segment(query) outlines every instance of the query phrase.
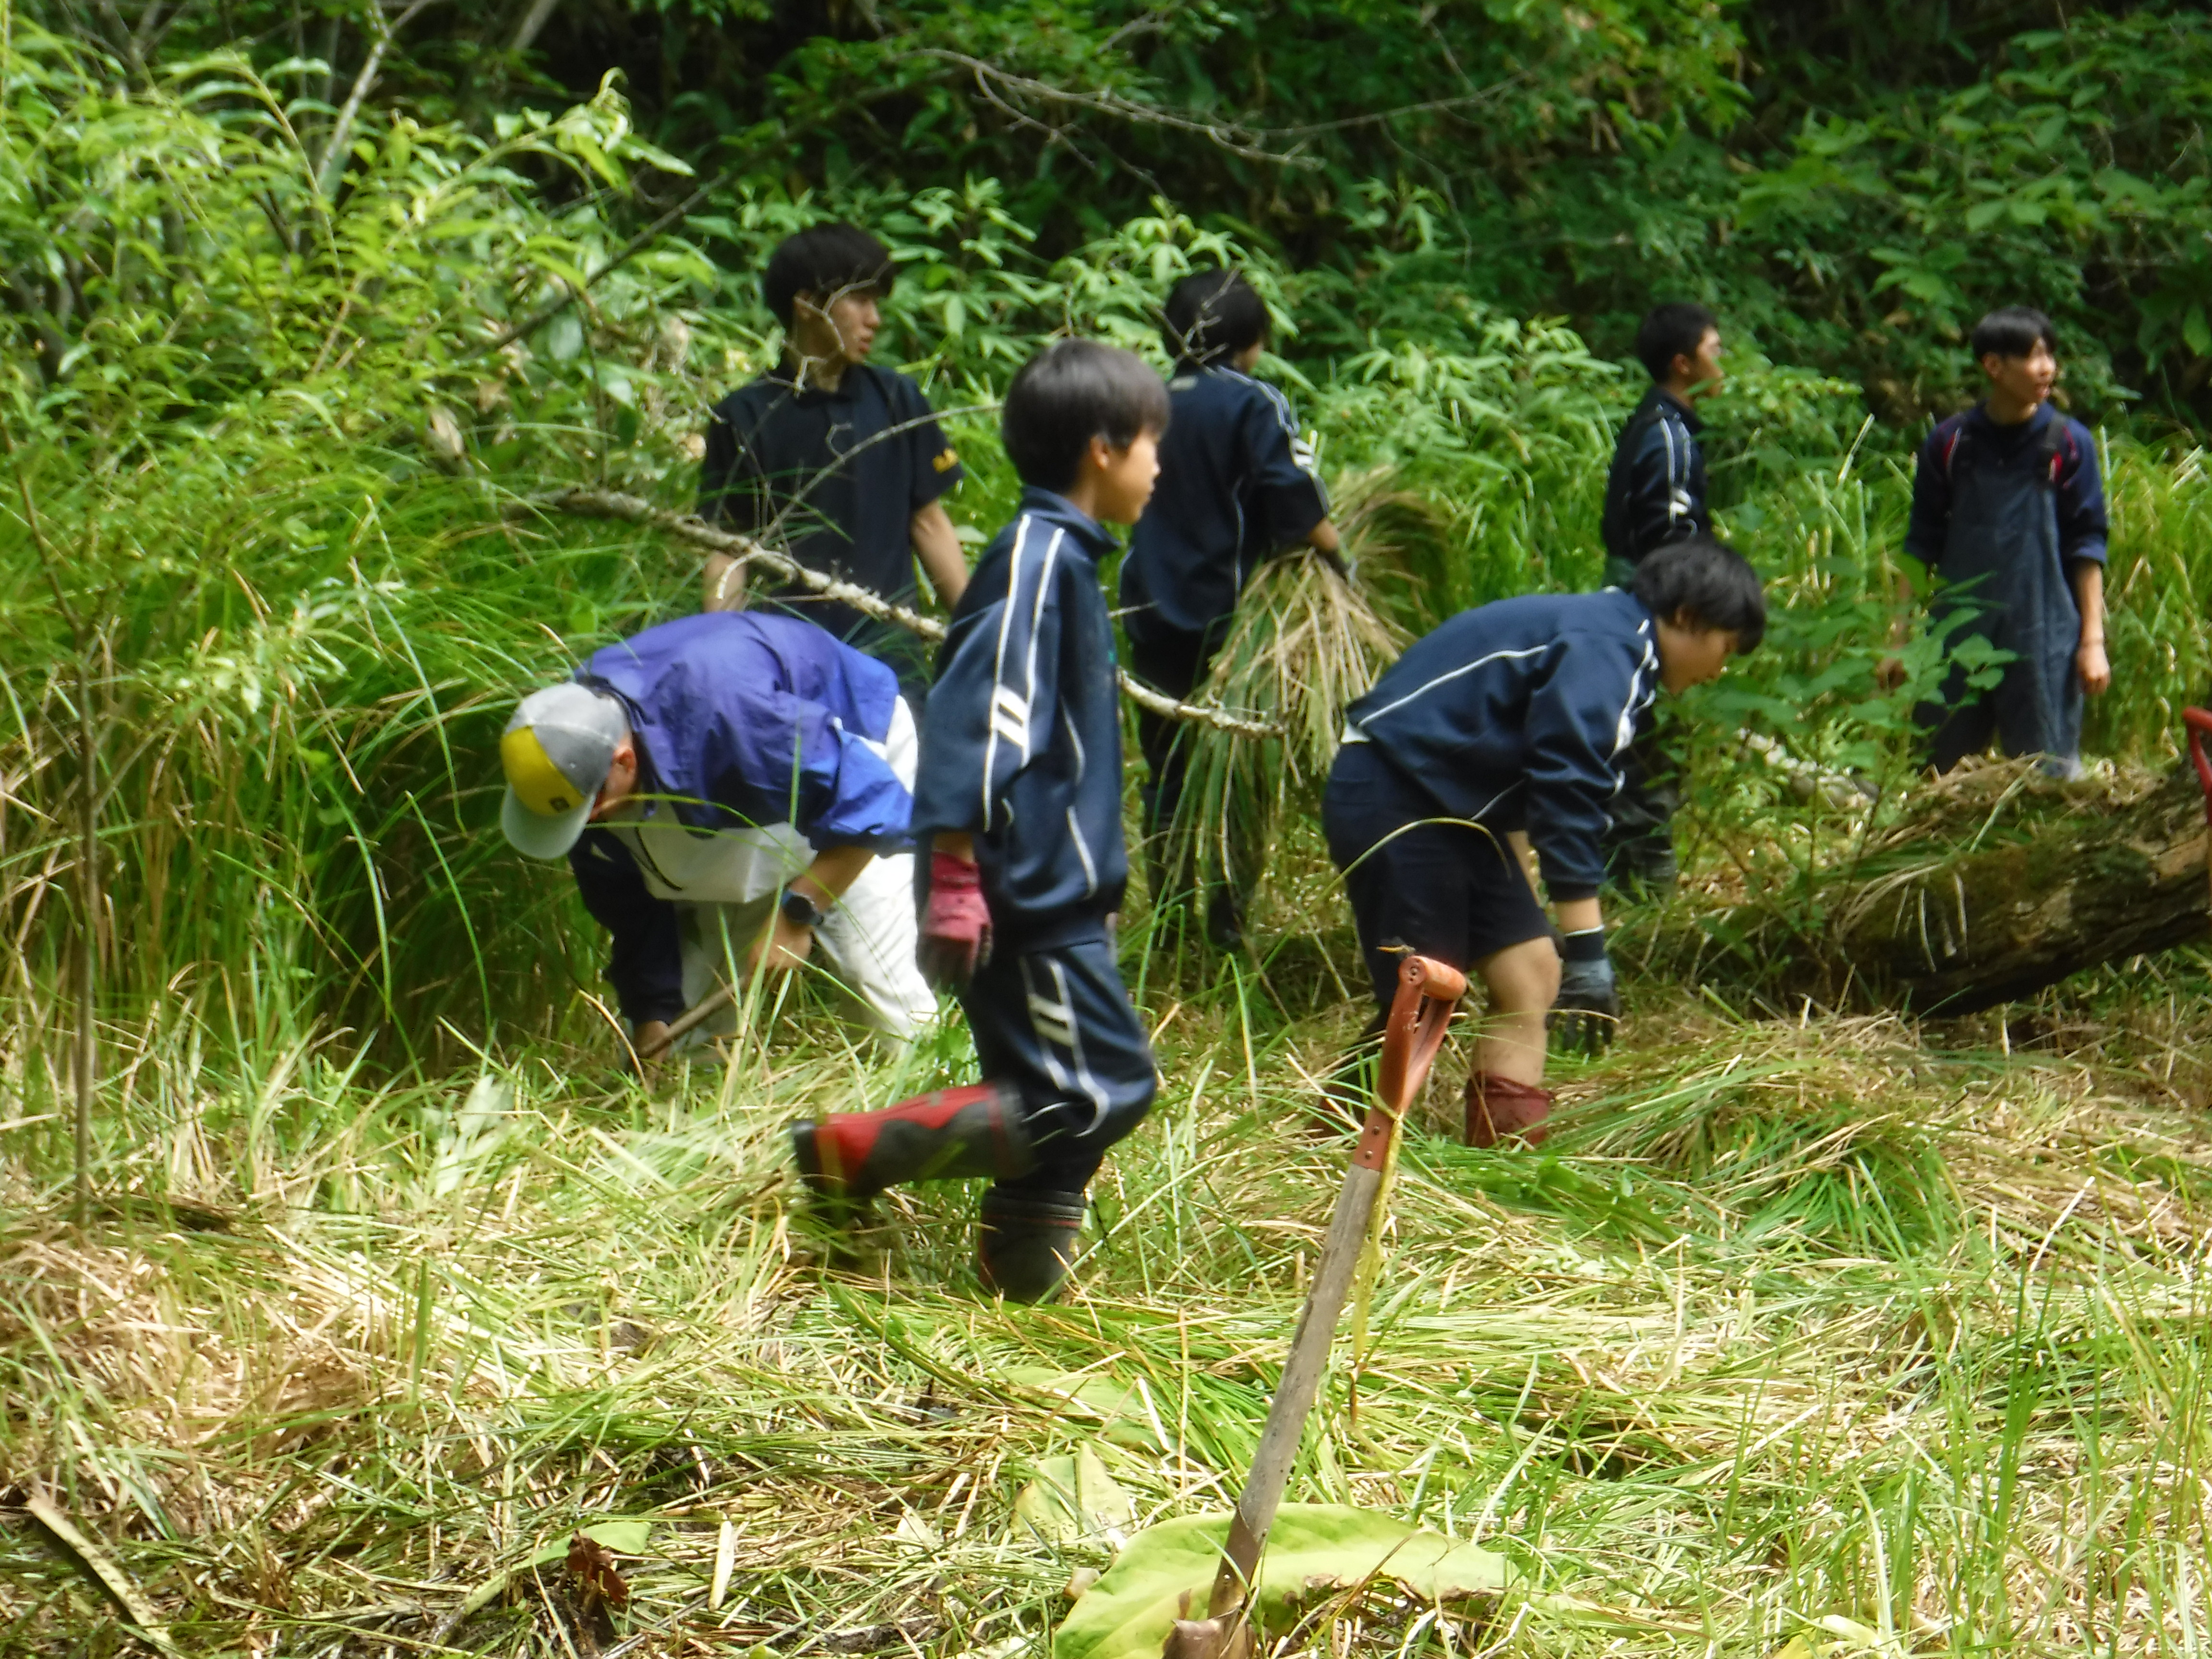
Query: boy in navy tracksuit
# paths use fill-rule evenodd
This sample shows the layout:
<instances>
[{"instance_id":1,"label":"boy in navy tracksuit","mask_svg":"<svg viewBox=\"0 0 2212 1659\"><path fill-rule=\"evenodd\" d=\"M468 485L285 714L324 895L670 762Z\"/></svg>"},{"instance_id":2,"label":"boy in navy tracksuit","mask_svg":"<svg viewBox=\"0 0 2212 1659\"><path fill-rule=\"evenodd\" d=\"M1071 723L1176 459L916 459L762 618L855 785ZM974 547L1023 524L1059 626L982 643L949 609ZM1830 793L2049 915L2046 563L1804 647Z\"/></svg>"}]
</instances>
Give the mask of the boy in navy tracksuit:
<instances>
[{"instance_id":1,"label":"boy in navy tracksuit","mask_svg":"<svg viewBox=\"0 0 2212 1659\"><path fill-rule=\"evenodd\" d=\"M1270 336L1268 313L1258 292L1236 270L1212 270L1187 276L1175 285L1164 306L1163 338L1175 363L1168 386L1172 419L1160 447L1160 477L1121 565L1121 594L1133 672L1170 696L1185 700L1207 673L1228 632L1242 588L1261 563L1297 545L1310 545L1334 559L1340 545L1322 484L1284 394L1250 374ZM1136 722L1148 778L1141 798L1154 905L1165 906L1191 872L1170 875L1163 851L1183 788L1188 758L1178 744L1182 724L1140 709ZM1251 872L1237 868L1208 901L1207 932L1217 945L1231 949L1241 939L1242 886Z\"/></svg>"},{"instance_id":2,"label":"boy in navy tracksuit","mask_svg":"<svg viewBox=\"0 0 2212 1659\"><path fill-rule=\"evenodd\" d=\"M1970 666L1954 662L1936 697L1916 708L1933 769L1942 774L2000 737L2008 755L2043 755L2046 770L2062 777L2079 775L2083 696L2109 688L2102 584L2108 524L2096 450L2087 428L2053 410L2048 400L2057 374L2055 336L2046 316L2026 308L2004 308L1982 319L1970 342L1990 385L1984 402L1936 425L1919 451L1905 550L1936 579L1930 611L1938 621L1964 612L1948 638L1978 635L2014 655L1996 686L1982 691L1969 685ZM1883 679L1895 684L1902 668L1885 663Z\"/></svg>"},{"instance_id":3,"label":"boy in navy tracksuit","mask_svg":"<svg viewBox=\"0 0 2212 1659\"><path fill-rule=\"evenodd\" d=\"M917 556L946 606L956 605L968 578L964 556L942 499L964 476L923 393L907 376L866 363L881 324L879 303L893 283L890 253L877 239L850 225L822 224L788 238L773 252L763 280L764 299L787 332L781 362L717 404L706 433L699 501L701 516L750 534L776 533L797 562L908 605L915 603ZM763 597L765 602L812 622L893 668L909 704L919 709L928 683L926 646L913 635L792 584ZM739 609L746 598L726 556L708 558L703 609Z\"/></svg>"},{"instance_id":4,"label":"boy in navy tracksuit","mask_svg":"<svg viewBox=\"0 0 2212 1659\"><path fill-rule=\"evenodd\" d=\"M1721 338L1713 313L1700 305L1676 301L1653 308L1639 327L1636 353L1654 382L1621 432L1610 471L1601 525L1607 585L1627 587L1642 560L1654 549L1676 540L1711 535L1705 460L1699 438L1704 425L1692 405L1722 385ZM1669 822L1680 801L1673 763L1646 721L1624 765L1624 781L1607 842L1608 873L1616 878L1664 891L1677 879Z\"/></svg>"},{"instance_id":5,"label":"boy in navy tracksuit","mask_svg":"<svg viewBox=\"0 0 2212 1659\"><path fill-rule=\"evenodd\" d=\"M1070 1268L1091 1181L1107 1150L1143 1119L1158 1086L1149 1042L1115 969L1111 924L1126 885L1118 697L1110 621L1097 566L1114 544L1101 522L1133 523L1151 491L1169 407L1161 382L1134 355L1084 340L1062 340L1030 362L1010 386L1002 417L1006 448L1026 486L1018 515L987 550L950 625L923 722L913 829L927 857L920 952L925 972L960 994L985 1081L884 1109L793 1126L802 1176L832 1200L865 1199L890 1184L928 1178L993 1176L981 1217L977 1266L985 1286L1017 1301L1049 1295Z\"/></svg>"},{"instance_id":6,"label":"boy in navy tracksuit","mask_svg":"<svg viewBox=\"0 0 2212 1659\"><path fill-rule=\"evenodd\" d=\"M1542 1088L1547 1015L1571 1044L1596 1048L1608 1040L1620 1011L1597 893L1605 872L1601 845L1620 798L1623 757L1658 688L1675 692L1719 675L1730 654L1753 649L1765 630L1765 603L1757 575L1740 556L1704 538L1667 544L1645 556L1629 589L1516 598L1461 613L1414 644L1366 696L1354 702L1323 800L1323 826L1333 860L1342 870L1379 1010L1363 1042L1370 1046L1395 992L1401 956L1409 949L1469 971L1485 982L1492 1005L1477 1043L1465 1103L1468 1141L1486 1147L1510 1134L1538 1140L1552 1098ZM1557 951L1522 855L1532 846L1557 914L1563 944Z\"/></svg>"}]
</instances>

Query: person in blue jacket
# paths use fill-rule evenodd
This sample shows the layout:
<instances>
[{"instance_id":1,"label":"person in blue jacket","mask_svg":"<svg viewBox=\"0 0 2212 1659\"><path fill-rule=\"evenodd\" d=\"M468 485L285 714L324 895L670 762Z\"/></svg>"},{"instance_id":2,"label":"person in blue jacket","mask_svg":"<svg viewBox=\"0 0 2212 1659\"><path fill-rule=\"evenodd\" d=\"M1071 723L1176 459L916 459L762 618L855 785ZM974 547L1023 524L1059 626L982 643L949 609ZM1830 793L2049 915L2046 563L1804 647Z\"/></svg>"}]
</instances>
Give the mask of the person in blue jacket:
<instances>
[{"instance_id":1,"label":"person in blue jacket","mask_svg":"<svg viewBox=\"0 0 2212 1659\"><path fill-rule=\"evenodd\" d=\"M2059 414L2048 401L2057 374L2055 335L2047 316L2014 307L1992 312L1976 326L1970 344L1989 385L1983 402L1936 425L1918 453L1905 550L1936 582L1929 609L1951 644L1974 635L2013 655L1993 688L1971 686L1972 664L1954 659L1936 695L1915 708L1932 769L1942 774L2000 738L2008 755L2045 757L2045 769L2059 777L2078 776L2084 694L2102 694L2112 682L2106 647L2103 573L2107 554L2108 518L2094 437L2081 423ZM1884 684L1899 683L1903 666L1893 659L1881 665Z\"/></svg>"},{"instance_id":2,"label":"person in blue jacket","mask_svg":"<svg viewBox=\"0 0 2212 1659\"><path fill-rule=\"evenodd\" d=\"M1374 1021L1329 1091L1340 1103L1381 1029L1407 950L1479 975L1490 995L1466 1095L1466 1137L1480 1147L1515 1134L1536 1141L1552 1099L1543 1087L1547 1017L1571 1045L1596 1048L1608 1041L1620 1009L1598 894L1605 871L1601 845L1620 799L1623 757L1656 690L1679 691L1720 675L1730 656L1753 649L1765 633L1765 600L1757 574L1739 554L1703 538L1664 544L1644 557L1628 589L1517 597L1461 613L1413 644L1369 693L1353 702L1324 796L1322 823L1332 859L1343 874L1378 1007ZM1531 853L1556 911L1562 943L1556 948L1535 889Z\"/></svg>"},{"instance_id":3,"label":"person in blue jacket","mask_svg":"<svg viewBox=\"0 0 2212 1659\"><path fill-rule=\"evenodd\" d=\"M1167 381L1171 419L1160 447L1158 483L1133 532L1120 577L1123 619L1134 675L1171 697L1186 700L1206 675L1228 633L1242 588L1261 563L1294 548L1310 547L1334 560L1341 545L1310 446L1301 435L1286 397L1251 374L1270 338L1269 313L1258 291L1236 270L1216 270L1187 275L1172 288L1164 308L1163 338L1174 365ZM1193 872L1171 871L1164 849L1182 797L1187 768L1181 723L1140 708L1135 720L1147 776L1141 799L1153 903L1163 908L1180 897ZM1231 949L1241 941L1243 892L1253 872L1233 867L1207 900L1206 930L1215 945ZM1235 848L1231 864L1249 864L1249 853Z\"/></svg>"},{"instance_id":4,"label":"person in blue jacket","mask_svg":"<svg viewBox=\"0 0 2212 1659\"><path fill-rule=\"evenodd\" d=\"M1651 309L1639 327L1635 349L1653 383L1623 428L1609 472L1601 526L1607 584L1626 588L1641 561L1654 549L1676 540L1712 535L1701 421L1694 405L1723 385L1722 339L1713 313L1699 304L1671 301ZM1624 782L1607 843L1608 872L1620 884L1664 892L1678 879L1669 822L1680 802L1676 762L1648 720L1623 766Z\"/></svg>"},{"instance_id":5,"label":"person in blue jacket","mask_svg":"<svg viewBox=\"0 0 2212 1659\"><path fill-rule=\"evenodd\" d=\"M1097 567L1115 544L1104 524L1135 522L1152 489L1169 401L1158 378L1134 355L1083 339L1064 339L1031 360L1012 381L1002 413L1005 447L1025 486L1017 517L988 548L950 624L925 714L913 824L918 848L927 848L921 951L930 977L959 993L985 1081L884 1108L793 1125L794 1152L804 1179L833 1204L867 1199L890 1184L929 1178L986 1176L976 1261L985 1287L1015 1301L1048 1296L1070 1270L1092 1179L1107 1150L1142 1121L1158 1088L1149 1041L1115 968L1112 922L1126 888L1120 716L1112 628Z\"/></svg>"},{"instance_id":6,"label":"person in blue jacket","mask_svg":"<svg viewBox=\"0 0 2212 1659\"><path fill-rule=\"evenodd\" d=\"M535 859L568 858L587 909L613 936L609 975L637 1052L651 1050L685 1007L757 969L786 973L807 960L817 942L866 1024L901 1043L935 1014L935 1000L915 966L909 824L917 732L891 670L804 621L768 613L714 613L668 622L592 654L570 681L526 696L502 734L503 832L517 849Z\"/></svg>"}]
</instances>

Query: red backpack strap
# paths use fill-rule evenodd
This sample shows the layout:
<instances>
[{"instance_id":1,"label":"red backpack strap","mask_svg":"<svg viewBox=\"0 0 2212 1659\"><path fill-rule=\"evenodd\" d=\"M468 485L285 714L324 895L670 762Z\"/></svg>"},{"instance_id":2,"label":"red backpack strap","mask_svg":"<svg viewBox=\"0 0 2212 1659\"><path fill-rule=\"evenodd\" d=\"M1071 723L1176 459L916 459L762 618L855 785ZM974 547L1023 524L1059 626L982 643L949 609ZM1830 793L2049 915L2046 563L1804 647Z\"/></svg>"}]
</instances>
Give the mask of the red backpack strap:
<instances>
[{"instance_id":1,"label":"red backpack strap","mask_svg":"<svg viewBox=\"0 0 2212 1659\"><path fill-rule=\"evenodd\" d=\"M1951 481L1953 459L1958 447L1963 430L1963 423L1954 424L1942 447L1940 465L1942 475L1947 483Z\"/></svg>"}]
</instances>

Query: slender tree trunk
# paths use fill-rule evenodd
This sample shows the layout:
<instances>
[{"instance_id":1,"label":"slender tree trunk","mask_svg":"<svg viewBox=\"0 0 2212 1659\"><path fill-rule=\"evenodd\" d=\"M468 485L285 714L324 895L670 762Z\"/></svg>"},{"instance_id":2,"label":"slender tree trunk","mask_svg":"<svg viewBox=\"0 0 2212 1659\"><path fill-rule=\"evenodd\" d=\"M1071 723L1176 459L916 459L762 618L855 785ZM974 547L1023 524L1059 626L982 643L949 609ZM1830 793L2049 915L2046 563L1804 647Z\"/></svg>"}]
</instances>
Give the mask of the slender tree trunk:
<instances>
[{"instance_id":1,"label":"slender tree trunk","mask_svg":"<svg viewBox=\"0 0 2212 1659\"><path fill-rule=\"evenodd\" d=\"M75 1089L75 1167L76 1209L80 1224L89 1220L93 1198L92 1164L93 1111L96 1082L97 1045L95 1030L102 895L99 866L98 826L100 799L98 759L98 730L91 703L90 645L80 645L77 666L77 744L80 764L80 817L79 891L83 919L79 953Z\"/></svg>"}]
</instances>

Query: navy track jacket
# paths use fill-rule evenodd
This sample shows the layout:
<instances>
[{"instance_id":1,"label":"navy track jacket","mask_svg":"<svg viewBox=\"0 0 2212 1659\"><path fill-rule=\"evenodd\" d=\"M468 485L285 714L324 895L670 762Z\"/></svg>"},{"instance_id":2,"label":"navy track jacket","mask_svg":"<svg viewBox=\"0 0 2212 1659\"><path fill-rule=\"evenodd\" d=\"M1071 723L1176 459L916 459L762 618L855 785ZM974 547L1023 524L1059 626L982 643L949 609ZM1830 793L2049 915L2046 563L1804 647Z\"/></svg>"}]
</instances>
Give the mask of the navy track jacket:
<instances>
[{"instance_id":1,"label":"navy track jacket","mask_svg":"<svg viewBox=\"0 0 2212 1659\"><path fill-rule=\"evenodd\" d=\"M1160 444L1160 473L1153 495L1133 534L1121 572L1121 603L1132 611L1124 621L1133 640L1159 624L1180 632L1198 633L1233 611L1243 586L1260 563L1302 540L1328 515L1328 497L1284 394L1273 386L1226 367L1203 368L1185 362L1169 380L1171 418Z\"/></svg>"},{"instance_id":2,"label":"navy track jacket","mask_svg":"<svg viewBox=\"0 0 2212 1659\"><path fill-rule=\"evenodd\" d=\"M1656 620L1642 602L1621 588L1590 593L1521 596L1462 612L1413 645L1369 693L1351 705L1344 741L1370 743L1435 805L1437 817L1480 823L1496 831L1526 829L1540 857L1544 879L1554 900L1591 896L1605 876L1601 844L1620 783L1620 763L1658 685Z\"/></svg>"},{"instance_id":3,"label":"navy track jacket","mask_svg":"<svg viewBox=\"0 0 2212 1659\"><path fill-rule=\"evenodd\" d=\"M940 830L973 834L983 887L1000 947L1042 949L1104 937L1104 918L1120 907L1127 872L1121 817L1121 724L1111 624L1097 563L1115 544L1103 528L1058 495L1034 487L1024 489L1018 518L989 544L957 608L940 653L921 728L913 824L918 844Z\"/></svg>"},{"instance_id":4,"label":"navy track jacket","mask_svg":"<svg viewBox=\"0 0 2212 1659\"><path fill-rule=\"evenodd\" d=\"M720 612L678 618L593 653L574 678L621 699L640 751L640 788L653 811L669 811L696 833L788 823L815 848L861 845L877 852L902 850L909 837L910 796L878 749L889 732L898 690L894 672L810 623L770 613ZM625 1016L635 1022L672 1018L683 1009L677 906L651 895L628 848L607 830L588 828L568 856L587 910L614 935L609 973Z\"/></svg>"},{"instance_id":5,"label":"navy track jacket","mask_svg":"<svg viewBox=\"0 0 2212 1659\"><path fill-rule=\"evenodd\" d=\"M1705 462L1698 435L1704 425L1695 413L1666 391L1655 385L1638 404L1620 438L1608 477L1601 534L1608 556L1635 564L1656 545L1711 533Z\"/></svg>"}]
</instances>

